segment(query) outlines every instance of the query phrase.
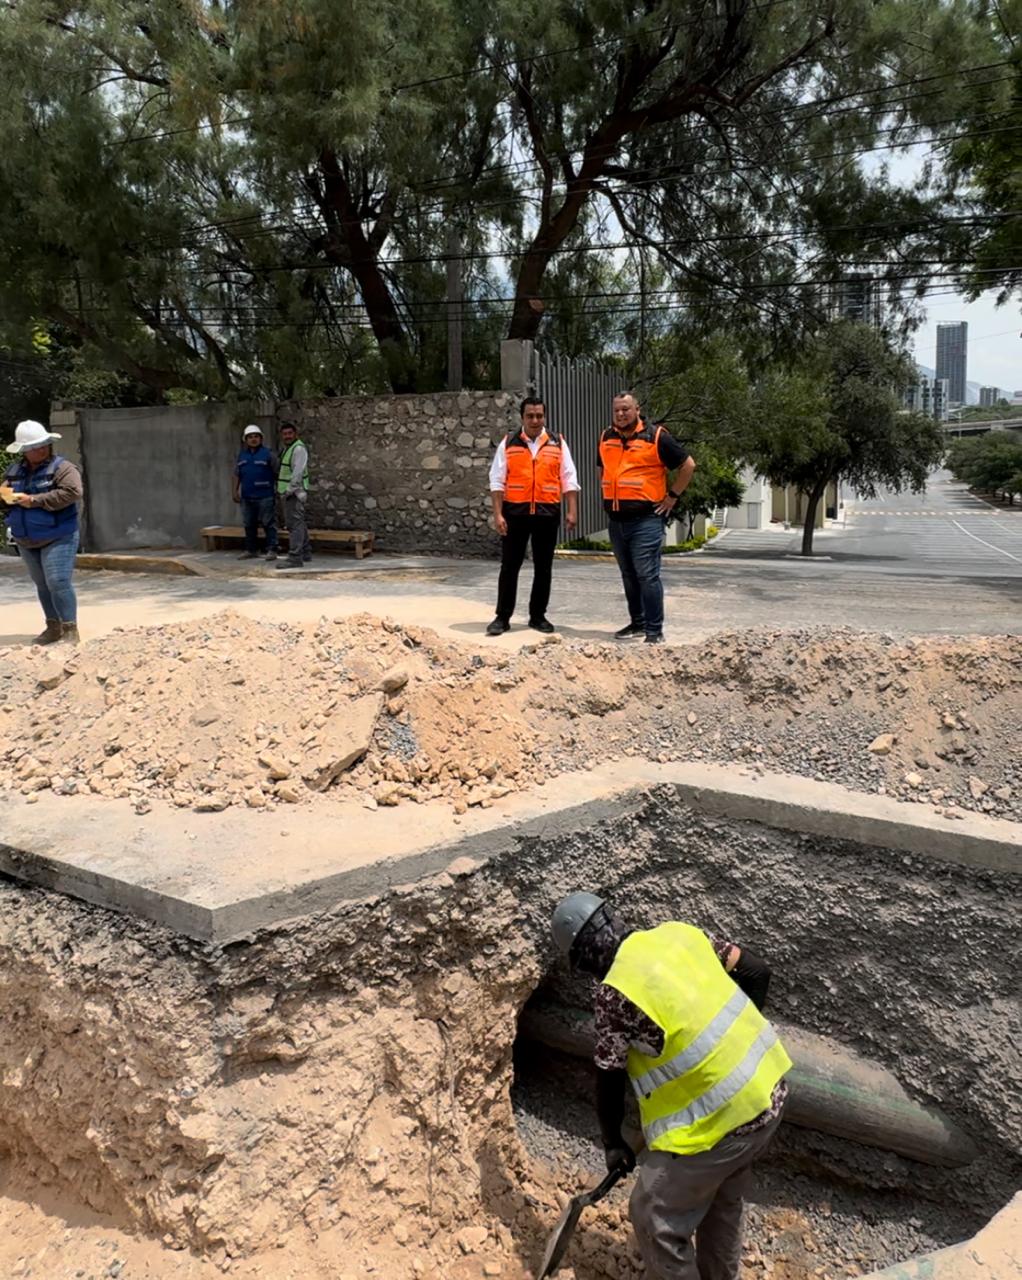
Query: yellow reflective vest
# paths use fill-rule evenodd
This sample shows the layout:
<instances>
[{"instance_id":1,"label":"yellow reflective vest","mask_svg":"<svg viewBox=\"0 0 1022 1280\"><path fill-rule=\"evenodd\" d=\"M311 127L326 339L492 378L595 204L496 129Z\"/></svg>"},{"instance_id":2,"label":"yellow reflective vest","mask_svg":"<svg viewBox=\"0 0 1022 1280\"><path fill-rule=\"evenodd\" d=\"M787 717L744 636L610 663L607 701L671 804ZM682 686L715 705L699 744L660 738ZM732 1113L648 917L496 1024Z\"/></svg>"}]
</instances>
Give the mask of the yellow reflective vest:
<instances>
[{"instance_id":1,"label":"yellow reflective vest","mask_svg":"<svg viewBox=\"0 0 1022 1280\"><path fill-rule=\"evenodd\" d=\"M693 926L672 921L647 931L635 931L624 940L604 981L620 992L664 1031L664 1052L654 1057L635 1044L629 1048L627 1072L637 1095L646 1145L651 1149L687 1155L710 1149L736 1128L755 1118L770 1106L772 1090L793 1064L773 1028L725 971L705 934Z\"/></svg>"}]
</instances>

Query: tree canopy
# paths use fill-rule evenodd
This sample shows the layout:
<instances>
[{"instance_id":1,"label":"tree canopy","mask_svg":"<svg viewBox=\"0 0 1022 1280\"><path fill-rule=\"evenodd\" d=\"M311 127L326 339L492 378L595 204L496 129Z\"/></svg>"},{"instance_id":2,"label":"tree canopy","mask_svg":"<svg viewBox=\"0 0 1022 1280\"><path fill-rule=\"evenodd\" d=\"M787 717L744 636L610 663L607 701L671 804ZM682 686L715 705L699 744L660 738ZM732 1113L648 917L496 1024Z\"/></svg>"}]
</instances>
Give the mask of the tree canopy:
<instances>
[{"instance_id":1,"label":"tree canopy","mask_svg":"<svg viewBox=\"0 0 1022 1280\"><path fill-rule=\"evenodd\" d=\"M901 409L902 392L916 374L911 360L875 330L865 325L844 322L833 325L809 352L802 368L791 374L780 371L764 386L760 411L754 414L746 457L758 472L778 485L792 485L808 495L801 552L811 555L816 511L828 485L838 478L862 497L875 497L879 489L923 491L929 474L941 460L946 446L942 426L929 417Z\"/></svg>"},{"instance_id":2,"label":"tree canopy","mask_svg":"<svg viewBox=\"0 0 1022 1280\"><path fill-rule=\"evenodd\" d=\"M988 432L983 434L959 439L953 442L948 454L948 466L955 478L982 492L1001 496L1011 505L1015 495L1022 495L1022 441L1015 432Z\"/></svg>"},{"instance_id":3,"label":"tree canopy","mask_svg":"<svg viewBox=\"0 0 1022 1280\"><path fill-rule=\"evenodd\" d=\"M827 316L832 283L860 266L895 300L925 278L944 216L942 196L898 189L858 158L942 130L940 110L962 104L998 47L988 14L915 0L665 0L609 6L588 1L387 0L353 8L322 0L154 0L140 11L117 0L8 0L0 18L0 73L7 89L0 115L0 342L13 349L36 324L58 327L88 363L111 369L157 396L289 395L438 387L445 373L446 279L452 228L461 234L467 380L492 385L500 337L547 338L567 354L640 350L666 332L719 329L722 316L762 358L796 350Z\"/></svg>"}]
</instances>

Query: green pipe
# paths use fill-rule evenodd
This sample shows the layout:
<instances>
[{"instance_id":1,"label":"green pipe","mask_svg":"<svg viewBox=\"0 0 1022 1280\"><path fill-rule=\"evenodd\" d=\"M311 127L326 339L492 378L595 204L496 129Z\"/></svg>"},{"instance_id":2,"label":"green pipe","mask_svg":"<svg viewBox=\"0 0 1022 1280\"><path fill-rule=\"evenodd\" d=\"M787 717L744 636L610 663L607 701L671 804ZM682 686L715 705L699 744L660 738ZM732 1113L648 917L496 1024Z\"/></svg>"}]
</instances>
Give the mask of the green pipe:
<instances>
[{"instance_id":1,"label":"green pipe","mask_svg":"<svg viewBox=\"0 0 1022 1280\"><path fill-rule=\"evenodd\" d=\"M889 1070L826 1038L774 1021L776 1027L795 1065L788 1075L790 1095L784 1114L785 1122L848 1139L936 1166L956 1168L970 1163L979 1154L973 1141L940 1111L915 1101ZM544 999L534 1000L524 1009L518 1024L521 1036L578 1057L591 1059L593 1050L592 1018L585 1012Z\"/></svg>"}]
</instances>

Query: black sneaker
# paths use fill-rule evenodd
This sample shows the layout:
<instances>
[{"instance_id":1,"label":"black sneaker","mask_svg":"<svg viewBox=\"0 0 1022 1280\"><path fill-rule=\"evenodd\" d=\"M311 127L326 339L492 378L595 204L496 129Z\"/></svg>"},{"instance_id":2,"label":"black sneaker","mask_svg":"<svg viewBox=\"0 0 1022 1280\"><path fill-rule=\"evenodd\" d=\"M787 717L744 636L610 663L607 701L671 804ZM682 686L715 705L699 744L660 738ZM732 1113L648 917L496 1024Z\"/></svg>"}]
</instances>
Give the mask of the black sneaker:
<instances>
[{"instance_id":1,"label":"black sneaker","mask_svg":"<svg viewBox=\"0 0 1022 1280\"><path fill-rule=\"evenodd\" d=\"M545 617L535 620L530 620L528 626L532 629L545 634L551 634L555 632L555 627Z\"/></svg>"},{"instance_id":2,"label":"black sneaker","mask_svg":"<svg viewBox=\"0 0 1022 1280\"><path fill-rule=\"evenodd\" d=\"M496 616L487 627L485 634L488 636L497 636L506 632L510 629L509 622Z\"/></svg>"},{"instance_id":3,"label":"black sneaker","mask_svg":"<svg viewBox=\"0 0 1022 1280\"><path fill-rule=\"evenodd\" d=\"M259 553L247 551L238 557L239 560L251 560L259 558Z\"/></svg>"},{"instance_id":4,"label":"black sneaker","mask_svg":"<svg viewBox=\"0 0 1022 1280\"><path fill-rule=\"evenodd\" d=\"M290 558L280 561L276 565L277 571L302 568L302 560L294 560Z\"/></svg>"},{"instance_id":5,"label":"black sneaker","mask_svg":"<svg viewBox=\"0 0 1022 1280\"><path fill-rule=\"evenodd\" d=\"M645 636L645 644L664 644L665 642L664 636L662 632L658 633L650 633Z\"/></svg>"},{"instance_id":6,"label":"black sneaker","mask_svg":"<svg viewBox=\"0 0 1022 1280\"><path fill-rule=\"evenodd\" d=\"M276 550L270 549L266 554L264 559L268 562L273 562L277 560L277 554Z\"/></svg>"},{"instance_id":7,"label":"black sneaker","mask_svg":"<svg viewBox=\"0 0 1022 1280\"><path fill-rule=\"evenodd\" d=\"M644 623L629 622L629 624L614 633L614 638L620 640L624 640L641 637L645 634L645 627Z\"/></svg>"}]
</instances>

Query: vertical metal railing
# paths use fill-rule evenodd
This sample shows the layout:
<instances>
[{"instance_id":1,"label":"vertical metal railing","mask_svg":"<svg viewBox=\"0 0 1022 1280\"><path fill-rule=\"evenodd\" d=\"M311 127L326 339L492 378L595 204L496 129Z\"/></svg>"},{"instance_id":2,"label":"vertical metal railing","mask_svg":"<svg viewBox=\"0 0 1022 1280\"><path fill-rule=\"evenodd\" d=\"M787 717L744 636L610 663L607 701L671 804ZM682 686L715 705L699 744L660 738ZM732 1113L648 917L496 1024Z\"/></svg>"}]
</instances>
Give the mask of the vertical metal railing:
<instances>
[{"instance_id":1,"label":"vertical metal railing","mask_svg":"<svg viewBox=\"0 0 1022 1280\"><path fill-rule=\"evenodd\" d=\"M552 429L562 433L568 442L577 470L581 488L578 527L572 536L562 525L561 538L588 536L607 527L602 505L597 463L599 435L610 424L613 395L619 390L618 376L604 366L591 361L575 360L536 350L532 354L532 385L546 403L548 423Z\"/></svg>"}]
</instances>

